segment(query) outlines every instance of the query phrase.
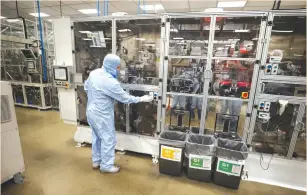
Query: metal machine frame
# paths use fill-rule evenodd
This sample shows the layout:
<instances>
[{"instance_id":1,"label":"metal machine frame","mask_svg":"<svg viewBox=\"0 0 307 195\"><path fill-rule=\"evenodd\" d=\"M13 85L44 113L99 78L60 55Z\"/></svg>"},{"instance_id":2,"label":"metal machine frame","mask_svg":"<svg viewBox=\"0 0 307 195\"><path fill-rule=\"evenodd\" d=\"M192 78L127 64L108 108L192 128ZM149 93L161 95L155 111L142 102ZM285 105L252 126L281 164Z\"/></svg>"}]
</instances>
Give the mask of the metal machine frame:
<instances>
[{"instance_id":1,"label":"metal machine frame","mask_svg":"<svg viewBox=\"0 0 307 195\"><path fill-rule=\"evenodd\" d=\"M142 153L149 154L153 156L153 162L157 163L157 158L159 153L158 148L158 140L157 138L160 131L161 109L162 102L161 98L158 98L157 121L157 130L154 136L148 136L130 133L129 126L130 126L129 113L130 106L125 104L126 116L126 132L122 132L116 131L117 138L117 142L116 149L122 151L127 150ZM102 21L111 20L112 24L112 53L116 54L116 33L117 35L116 26L116 22L121 20L146 19L161 19L161 24L166 19L157 15L147 15L145 16L132 16L124 17L120 16L112 17L96 17L88 18L76 19L72 22L98 21ZM130 90L134 90L152 92L157 92L158 94L162 94L162 82L159 82L159 85L152 85L130 84L121 84L122 87L129 93ZM160 58L165 55L163 53L164 42L165 38L163 37L165 33L165 28L162 24L161 30L161 39ZM78 121L77 131L84 132L89 132L91 131L89 127L81 124ZM160 62L159 73L158 77L162 81L163 69L163 63L162 59ZM75 88L78 86L83 86L83 83L75 83ZM91 139L87 139L83 141L91 143ZM79 114L78 105L77 107L77 119ZM77 94L76 97L78 99ZM87 135L91 136L90 134Z\"/></svg>"},{"instance_id":2,"label":"metal machine frame","mask_svg":"<svg viewBox=\"0 0 307 195\"><path fill-rule=\"evenodd\" d=\"M244 125L249 126L244 132L244 140L247 144L251 144L253 136L255 125L257 117L257 107L252 105L257 105L261 101L265 101L276 102L280 100L286 100L290 104L299 105L293 134L289 145L288 152L286 158L292 159L293 154L296 144L299 131L301 131L300 127L302 122L303 117L306 110L306 97L287 96L281 95L264 94L263 92L264 82L273 82L289 84L293 84L306 85L306 77L298 76L269 75L266 75L263 68L259 69L259 74L257 83L254 87L254 92L255 96L251 103L251 110L250 108L251 118L249 124ZM292 11L270 11L268 15L268 21L269 25L266 26L266 33L263 42L264 43L263 48L260 65L264 67L266 63L269 46L271 38L272 26L275 16L285 16L283 17L292 16L306 16L306 12L304 10L300 11Z\"/></svg>"},{"instance_id":3,"label":"metal machine frame","mask_svg":"<svg viewBox=\"0 0 307 195\"><path fill-rule=\"evenodd\" d=\"M243 133L243 141L250 145L251 142L258 110L253 107L261 100L273 101L282 100L289 100L289 103L300 104L299 111L295 128L296 130L292 137L289 150L287 157L291 159L297 138L298 124L301 122L305 108L306 101L305 97L292 97L262 94L260 90L263 82L275 81L296 84L306 84L306 78L298 77L292 77L273 75L264 75L261 68L265 64L272 27L271 24L275 15L289 16L306 15L304 12L291 12L287 11L279 12L272 11L260 12L241 12L230 12L216 13L212 12L204 13L178 13L158 15L122 16L92 17L76 19L72 22L103 21L107 20L112 21L112 53L116 54L116 21L139 19L150 19L161 18L160 62L159 77L159 86L131 84L122 84L122 87L127 90L153 91L158 92L161 97L158 101L157 120L157 134L153 137L129 133L129 106L126 106L126 132L116 132L118 139L118 143L115 149L122 150L128 150L153 155L155 163L158 155L158 134L168 127L165 125L167 96L172 95L180 95L188 97L198 97L202 98L202 108L200 128L200 134L203 134L206 126L205 120L206 116L207 103L208 99L229 100L238 100L244 102L248 102L244 124ZM203 88L208 89L213 74L211 64L212 60L229 60L254 61L254 66L251 85L249 93L249 99L242 99L234 97L230 97L209 95L207 90L204 90L203 95L195 94L171 92L167 92L167 84L169 60L174 58L197 59L206 59L207 63L204 73L204 81ZM231 57L214 57L212 53L215 33L215 26L217 17L256 17L261 17L258 41L257 42L257 49L253 58ZM173 18L194 18L197 17L210 17L210 28L208 42L208 52L207 56L187 56L169 55L170 33L171 25L170 20ZM90 131L89 127L78 124L77 131ZM75 87L84 85L81 83L75 83ZM73 48L75 47L73 40Z\"/></svg>"}]
</instances>

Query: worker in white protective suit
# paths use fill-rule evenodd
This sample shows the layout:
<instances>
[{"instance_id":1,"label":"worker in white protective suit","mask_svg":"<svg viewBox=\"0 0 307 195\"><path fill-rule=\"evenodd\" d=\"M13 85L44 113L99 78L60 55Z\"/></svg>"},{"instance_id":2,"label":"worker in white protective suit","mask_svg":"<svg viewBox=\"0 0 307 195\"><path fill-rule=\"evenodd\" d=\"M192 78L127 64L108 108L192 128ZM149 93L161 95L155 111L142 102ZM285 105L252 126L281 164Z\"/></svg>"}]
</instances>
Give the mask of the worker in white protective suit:
<instances>
[{"instance_id":1,"label":"worker in white protective suit","mask_svg":"<svg viewBox=\"0 0 307 195\"><path fill-rule=\"evenodd\" d=\"M92 130L92 163L93 169L100 169L101 172L116 173L121 169L114 165L115 155L116 136L114 122L114 100L123 103L128 104L142 102L149 102L153 100L153 97L147 95L140 97L131 96L123 90L118 81L117 78L120 67L120 58L113 54L108 54L104 59L102 68L97 69L91 72L88 79L86 80L84 88L88 96L88 100L86 113L88 122Z\"/></svg>"}]
</instances>

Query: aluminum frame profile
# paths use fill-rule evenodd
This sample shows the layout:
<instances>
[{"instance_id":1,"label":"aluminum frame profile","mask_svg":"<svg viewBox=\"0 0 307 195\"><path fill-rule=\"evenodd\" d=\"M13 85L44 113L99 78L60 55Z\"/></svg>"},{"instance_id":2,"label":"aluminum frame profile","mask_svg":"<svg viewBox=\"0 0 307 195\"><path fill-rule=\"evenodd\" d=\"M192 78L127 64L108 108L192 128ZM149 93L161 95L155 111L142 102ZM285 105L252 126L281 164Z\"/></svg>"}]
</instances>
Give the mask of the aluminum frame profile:
<instances>
[{"instance_id":1,"label":"aluminum frame profile","mask_svg":"<svg viewBox=\"0 0 307 195\"><path fill-rule=\"evenodd\" d=\"M265 32L266 32L264 36L262 50L262 54L260 62L260 66L266 64L268 50L269 48L269 42L271 35L272 26L270 25L266 25ZM248 129L244 131L244 136L243 136L245 143L250 144L251 144L252 139L254 131L255 124L257 115L257 109L252 109L251 112L251 116ZM254 95L252 103L254 106L255 102L255 101L261 89L261 84L260 86L261 80L261 78L263 74L263 71L259 70L257 84L254 88ZM268 20L266 21L273 21L273 16L270 12L268 15Z\"/></svg>"},{"instance_id":2,"label":"aluminum frame profile","mask_svg":"<svg viewBox=\"0 0 307 195\"><path fill-rule=\"evenodd\" d=\"M296 122L294 130L292 134L292 136L288 150L287 158L289 159L293 159L292 158L295 148L297 141L298 135L301 130L300 128L299 130L299 126L302 122L303 117L306 111L306 107L305 103L301 103L299 107L297 118L296 117Z\"/></svg>"},{"instance_id":3,"label":"aluminum frame profile","mask_svg":"<svg viewBox=\"0 0 307 195\"><path fill-rule=\"evenodd\" d=\"M253 108L254 100L256 92L256 88L258 79L259 72L261 64L255 63L253 72L251 88L250 89L248 103L246 113L251 113ZM262 51L264 44L266 44L267 43L263 41L265 37L267 22L266 20L262 20L260 26L260 31L258 39L257 48L256 53L255 60L259 60L261 63L262 57ZM243 129L243 135L242 140L245 141L248 135L249 128L250 124L251 117L250 116L246 116ZM267 17L267 14L266 14L261 17Z\"/></svg>"},{"instance_id":4,"label":"aluminum frame profile","mask_svg":"<svg viewBox=\"0 0 307 195\"><path fill-rule=\"evenodd\" d=\"M162 116L162 110L163 96L162 97L163 91L163 86L164 64L164 59L163 61L165 54L164 52L165 46L164 42L166 34L166 26L164 25L162 25L164 23L165 25L167 19L165 15L161 18L161 29L160 48L160 58L159 77L159 89L158 94L161 98L158 99L158 103L157 122L157 132L161 132L161 129L164 129L164 126L161 125L164 119Z\"/></svg>"},{"instance_id":5,"label":"aluminum frame profile","mask_svg":"<svg viewBox=\"0 0 307 195\"><path fill-rule=\"evenodd\" d=\"M203 79L205 79L203 87L204 91L203 92L202 108L201 119L199 130L199 134L204 134L205 123L206 119L206 114L208 98L209 95L208 90L206 90L204 89L209 89L209 84L212 78L212 66L211 68L212 61L213 45L215 33L216 17L217 16L212 15L211 17L210 24L210 28L208 44L207 60L206 64L206 68L205 72L207 72L207 74L208 75L204 74L205 78Z\"/></svg>"},{"instance_id":6,"label":"aluminum frame profile","mask_svg":"<svg viewBox=\"0 0 307 195\"><path fill-rule=\"evenodd\" d=\"M282 83L291 84L306 85L306 77L298 76L291 76L275 75L266 75L264 74L261 79L262 83L265 82L275 82Z\"/></svg>"},{"instance_id":7,"label":"aluminum frame profile","mask_svg":"<svg viewBox=\"0 0 307 195\"><path fill-rule=\"evenodd\" d=\"M163 59L163 73L162 92L162 99L161 120L162 118L161 127L161 133L165 128L166 111L167 93L167 87L168 69L168 65L169 61L168 58L166 58L169 53L169 47L170 29L170 25L169 16L167 15L163 17L165 17L165 35L161 41L163 41L164 49L164 55L162 59L159 59L162 61Z\"/></svg>"}]
</instances>

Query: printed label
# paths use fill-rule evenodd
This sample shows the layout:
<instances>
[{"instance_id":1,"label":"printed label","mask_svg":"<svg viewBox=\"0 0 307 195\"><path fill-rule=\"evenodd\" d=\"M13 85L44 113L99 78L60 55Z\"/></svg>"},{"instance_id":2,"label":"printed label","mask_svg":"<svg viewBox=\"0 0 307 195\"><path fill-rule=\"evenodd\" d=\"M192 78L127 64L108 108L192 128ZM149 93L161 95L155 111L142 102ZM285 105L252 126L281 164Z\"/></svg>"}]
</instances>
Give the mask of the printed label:
<instances>
[{"instance_id":1,"label":"printed label","mask_svg":"<svg viewBox=\"0 0 307 195\"><path fill-rule=\"evenodd\" d=\"M211 156L203 156L190 154L189 157L189 166L190 168L206 170L211 170L212 158Z\"/></svg>"},{"instance_id":2,"label":"printed label","mask_svg":"<svg viewBox=\"0 0 307 195\"><path fill-rule=\"evenodd\" d=\"M181 159L182 149L178 148L171 147L165 146L162 145L161 148L161 153L160 158L167 159L165 160L179 161L177 162L181 161Z\"/></svg>"},{"instance_id":3,"label":"printed label","mask_svg":"<svg viewBox=\"0 0 307 195\"><path fill-rule=\"evenodd\" d=\"M241 170L243 165L244 165L244 161L233 161L225 159L221 159L219 158L218 160L217 169L216 171L227 174L228 175L238 176L238 178L241 174Z\"/></svg>"}]
</instances>

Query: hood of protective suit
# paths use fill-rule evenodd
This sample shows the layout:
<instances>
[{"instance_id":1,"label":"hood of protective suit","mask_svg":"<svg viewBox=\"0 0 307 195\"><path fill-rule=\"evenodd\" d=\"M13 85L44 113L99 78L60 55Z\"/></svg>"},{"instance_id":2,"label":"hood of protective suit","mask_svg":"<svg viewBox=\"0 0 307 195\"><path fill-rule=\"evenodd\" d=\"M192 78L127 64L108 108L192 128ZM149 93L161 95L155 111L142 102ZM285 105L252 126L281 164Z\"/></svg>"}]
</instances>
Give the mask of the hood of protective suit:
<instances>
[{"instance_id":1,"label":"hood of protective suit","mask_svg":"<svg viewBox=\"0 0 307 195\"><path fill-rule=\"evenodd\" d=\"M115 78L117 78L118 72L117 73L117 68L120 64L120 59L117 55L111 54L107 54L109 55L106 55L103 62L103 66L102 68L107 72L113 76Z\"/></svg>"}]
</instances>

